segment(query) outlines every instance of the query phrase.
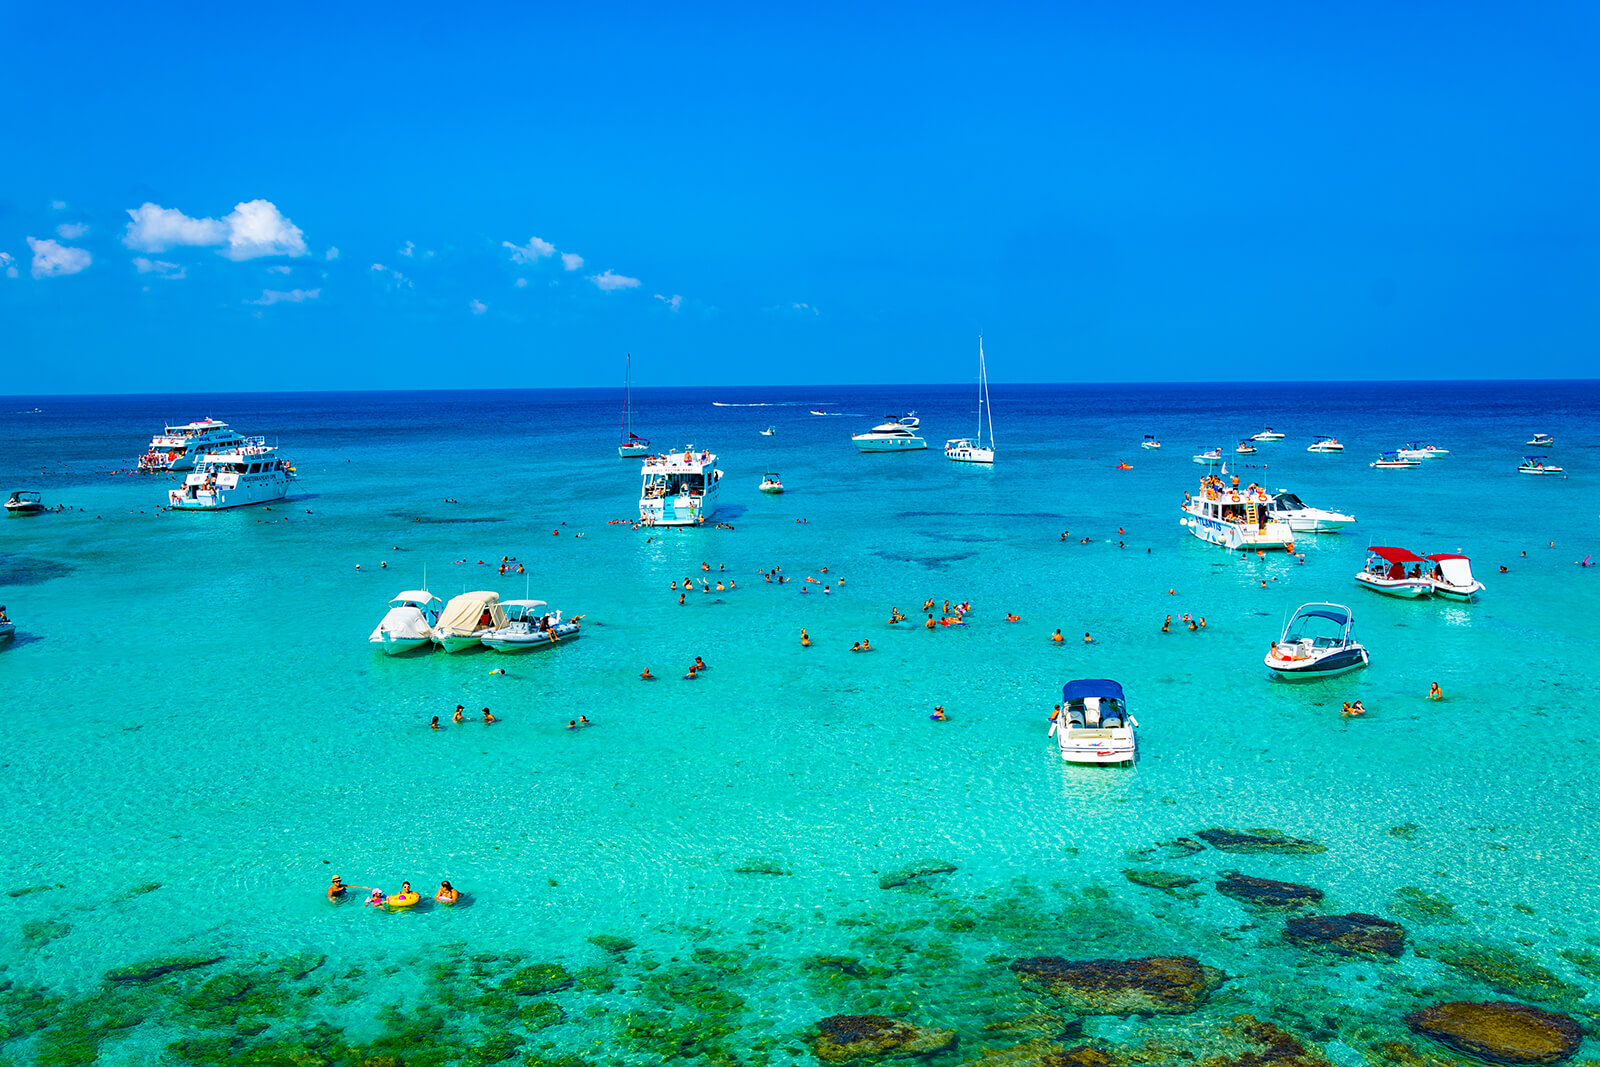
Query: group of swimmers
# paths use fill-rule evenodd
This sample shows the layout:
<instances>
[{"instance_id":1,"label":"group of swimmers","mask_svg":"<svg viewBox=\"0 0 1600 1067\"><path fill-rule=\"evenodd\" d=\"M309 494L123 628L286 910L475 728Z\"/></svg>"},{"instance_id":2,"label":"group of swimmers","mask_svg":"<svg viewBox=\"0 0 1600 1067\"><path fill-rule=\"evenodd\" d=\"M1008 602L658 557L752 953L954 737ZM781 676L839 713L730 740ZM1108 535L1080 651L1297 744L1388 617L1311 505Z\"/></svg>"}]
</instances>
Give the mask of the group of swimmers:
<instances>
[{"instance_id":1,"label":"group of swimmers","mask_svg":"<svg viewBox=\"0 0 1600 1067\"><path fill-rule=\"evenodd\" d=\"M452 716L452 723L463 723L468 720L463 705L458 704ZM487 725L500 720L492 713L488 707L483 707L481 722ZM432 717L429 729L436 730L443 729L438 715Z\"/></svg>"},{"instance_id":2,"label":"group of swimmers","mask_svg":"<svg viewBox=\"0 0 1600 1067\"><path fill-rule=\"evenodd\" d=\"M411 907L420 901L420 894L413 890L409 881L405 881L398 892L386 895L379 888L356 885L346 885L338 875L334 875L326 892L327 898L331 903L340 903L347 898L347 892L352 889L369 890L371 894L364 903L363 907ZM456 904L460 898L460 894L448 880L443 880L433 899L437 902L445 904Z\"/></svg>"},{"instance_id":3,"label":"group of swimmers","mask_svg":"<svg viewBox=\"0 0 1600 1067\"><path fill-rule=\"evenodd\" d=\"M1206 627L1206 621L1203 616L1196 618L1187 612L1182 615L1181 621L1191 632L1195 632ZM1172 617L1169 613L1165 618L1161 628L1161 633L1171 633L1171 627Z\"/></svg>"}]
</instances>

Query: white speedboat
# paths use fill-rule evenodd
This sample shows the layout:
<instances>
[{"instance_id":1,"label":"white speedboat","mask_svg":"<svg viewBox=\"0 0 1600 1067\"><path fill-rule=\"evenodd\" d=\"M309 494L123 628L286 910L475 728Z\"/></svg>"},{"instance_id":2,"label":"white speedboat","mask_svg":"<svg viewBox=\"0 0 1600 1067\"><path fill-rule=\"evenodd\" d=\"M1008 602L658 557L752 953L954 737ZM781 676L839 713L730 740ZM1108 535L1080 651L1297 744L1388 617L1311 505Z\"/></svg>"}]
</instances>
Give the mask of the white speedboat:
<instances>
[{"instance_id":1,"label":"white speedboat","mask_svg":"<svg viewBox=\"0 0 1600 1067\"><path fill-rule=\"evenodd\" d=\"M1484 585L1473 576L1469 558L1458 554L1429 554L1426 559L1436 564L1428 576L1435 595L1457 600L1472 601L1478 593L1484 589Z\"/></svg>"},{"instance_id":2,"label":"white speedboat","mask_svg":"<svg viewBox=\"0 0 1600 1067\"><path fill-rule=\"evenodd\" d=\"M1342 452L1345 446L1334 437L1325 435L1319 435L1311 446L1306 447L1308 452L1321 453L1335 453Z\"/></svg>"},{"instance_id":3,"label":"white speedboat","mask_svg":"<svg viewBox=\"0 0 1600 1067\"><path fill-rule=\"evenodd\" d=\"M1193 462L1203 465L1214 466L1222 463L1222 454L1220 446L1218 446L1197 454L1192 457Z\"/></svg>"},{"instance_id":4,"label":"white speedboat","mask_svg":"<svg viewBox=\"0 0 1600 1067\"><path fill-rule=\"evenodd\" d=\"M1419 462L1425 460L1448 454L1448 450L1439 449L1423 443L1413 442L1401 446L1396 452L1400 459Z\"/></svg>"},{"instance_id":5,"label":"white speedboat","mask_svg":"<svg viewBox=\"0 0 1600 1067\"><path fill-rule=\"evenodd\" d=\"M1154 435L1146 434L1140 448L1151 450L1158 450L1162 447L1160 441L1156 439Z\"/></svg>"},{"instance_id":6,"label":"white speedboat","mask_svg":"<svg viewBox=\"0 0 1600 1067\"><path fill-rule=\"evenodd\" d=\"M722 471L716 469L717 456L706 451L696 451L689 445L683 452L649 456L641 468L642 484L639 504L641 521L647 525L687 526L701 524L715 514Z\"/></svg>"},{"instance_id":7,"label":"white speedboat","mask_svg":"<svg viewBox=\"0 0 1600 1067\"><path fill-rule=\"evenodd\" d=\"M1530 446L1541 447L1549 447L1554 445L1555 441L1553 437L1544 433L1537 433L1526 443Z\"/></svg>"},{"instance_id":8,"label":"white speedboat","mask_svg":"<svg viewBox=\"0 0 1600 1067\"><path fill-rule=\"evenodd\" d=\"M1241 489L1237 475L1233 477L1231 485L1215 474L1202 477L1200 488L1195 495L1185 494L1181 524L1189 528L1195 537L1237 551L1253 548L1293 550L1293 531L1286 522L1273 518L1269 510L1270 497L1255 483Z\"/></svg>"},{"instance_id":9,"label":"white speedboat","mask_svg":"<svg viewBox=\"0 0 1600 1067\"><path fill-rule=\"evenodd\" d=\"M1063 686L1060 712L1052 722L1047 735L1056 737L1061 757L1064 761L1081 764L1107 764L1132 763L1136 757L1136 737L1134 731L1139 724L1127 710L1123 690L1119 683L1105 679L1082 679L1072 681Z\"/></svg>"},{"instance_id":10,"label":"white speedboat","mask_svg":"<svg viewBox=\"0 0 1600 1067\"><path fill-rule=\"evenodd\" d=\"M1286 435L1275 431L1268 427L1262 431L1252 436L1252 440L1264 442L1284 440Z\"/></svg>"},{"instance_id":11,"label":"white speedboat","mask_svg":"<svg viewBox=\"0 0 1600 1067\"><path fill-rule=\"evenodd\" d=\"M992 423L992 408L989 403L985 359L981 334L979 340L979 380L977 438L962 438L947 440L944 449L945 458L953 461L980 464L993 464L995 457L995 446ZM987 426L988 436L986 444L984 436L986 412L988 416Z\"/></svg>"},{"instance_id":12,"label":"white speedboat","mask_svg":"<svg viewBox=\"0 0 1600 1067\"><path fill-rule=\"evenodd\" d=\"M1525 456L1523 464L1517 468L1519 473L1535 475L1559 475L1564 474L1564 468L1546 463L1547 456L1539 455L1537 456Z\"/></svg>"},{"instance_id":13,"label":"white speedboat","mask_svg":"<svg viewBox=\"0 0 1600 1067\"><path fill-rule=\"evenodd\" d=\"M24 490L15 490L5 502L4 506L8 517L22 517L40 514L46 510L39 492Z\"/></svg>"},{"instance_id":14,"label":"white speedboat","mask_svg":"<svg viewBox=\"0 0 1600 1067\"><path fill-rule=\"evenodd\" d=\"M1268 507L1272 517L1287 524L1294 533L1316 533L1337 531L1357 521L1353 516L1311 507L1305 504L1296 494L1280 491L1270 497Z\"/></svg>"},{"instance_id":15,"label":"white speedboat","mask_svg":"<svg viewBox=\"0 0 1600 1067\"><path fill-rule=\"evenodd\" d=\"M775 435L775 427L770 425L768 427L760 431L761 435L766 436L771 436Z\"/></svg>"},{"instance_id":16,"label":"white speedboat","mask_svg":"<svg viewBox=\"0 0 1600 1067\"><path fill-rule=\"evenodd\" d=\"M1356 581L1373 591L1400 598L1417 598L1431 595L1433 588L1432 580L1425 575L1423 570L1427 560L1405 549L1387 546L1370 546L1368 550L1368 559L1365 567L1354 576Z\"/></svg>"},{"instance_id":17,"label":"white speedboat","mask_svg":"<svg viewBox=\"0 0 1600 1067\"><path fill-rule=\"evenodd\" d=\"M276 446L267 446L263 437L244 438L242 443L201 456L194 470L188 474L180 488L168 491L169 507L180 510L220 510L271 502L285 498L296 473L292 463L278 455Z\"/></svg>"},{"instance_id":18,"label":"white speedboat","mask_svg":"<svg viewBox=\"0 0 1600 1067\"><path fill-rule=\"evenodd\" d=\"M927 449L926 441L916 433L921 423L913 413L901 417L886 416L885 421L869 431L851 436L852 440L860 452L894 452Z\"/></svg>"},{"instance_id":19,"label":"white speedboat","mask_svg":"<svg viewBox=\"0 0 1600 1067\"><path fill-rule=\"evenodd\" d=\"M779 494L785 492L784 487L777 472L766 472L758 488L762 493Z\"/></svg>"},{"instance_id":20,"label":"white speedboat","mask_svg":"<svg viewBox=\"0 0 1600 1067\"><path fill-rule=\"evenodd\" d=\"M631 406L631 352L626 361L624 402L621 435L617 451L619 458L635 458L648 455L650 451L649 441L632 431Z\"/></svg>"},{"instance_id":21,"label":"white speedboat","mask_svg":"<svg viewBox=\"0 0 1600 1067\"><path fill-rule=\"evenodd\" d=\"M389 610L369 637L369 643L379 647L387 655L395 655L430 645L433 637L433 627L439 616L442 600L426 590L407 590L399 593L389 601Z\"/></svg>"},{"instance_id":22,"label":"white speedboat","mask_svg":"<svg viewBox=\"0 0 1600 1067\"><path fill-rule=\"evenodd\" d=\"M1330 603L1309 603L1301 606L1286 623L1279 639L1273 642L1264 660L1267 667L1281 678L1298 679L1335 676L1368 665L1368 651L1352 637L1353 614L1348 607Z\"/></svg>"},{"instance_id":23,"label":"white speedboat","mask_svg":"<svg viewBox=\"0 0 1600 1067\"><path fill-rule=\"evenodd\" d=\"M559 610L549 610L546 602L539 600L510 600L501 603L507 622L502 626L481 635L481 643L499 652L514 652L549 646L581 635L581 626L578 620L564 621Z\"/></svg>"},{"instance_id":24,"label":"white speedboat","mask_svg":"<svg viewBox=\"0 0 1600 1067\"><path fill-rule=\"evenodd\" d=\"M1368 465L1374 468L1400 469L1417 467L1420 463L1419 459L1406 459L1400 456L1397 451L1387 451L1380 454L1378 459Z\"/></svg>"},{"instance_id":25,"label":"white speedboat","mask_svg":"<svg viewBox=\"0 0 1600 1067\"><path fill-rule=\"evenodd\" d=\"M434 644L451 653L474 647L480 647L483 635L506 626L507 617L500 604L498 593L493 591L475 591L459 594L446 604L433 625L431 638Z\"/></svg>"},{"instance_id":26,"label":"white speedboat","mask_svg":"<svg viewBox=\"0 0 1600 1067\"><path fill-rule=\"evenodd\" d=\"M200 457L208 453L243 444L246 440L224 423L209 417L192 423L166 426L162 433L154 435L146 452L138 461L137 469L142 472L181 471L192 470Z\"/></svg>"},{"instance_id":27,"label":"white speedboat","mask_svg":"<svg viewBox=\"0 0 1600 1067\"><path fill-rule=\"evenodd\" d=\"M1239 444L1235 450L1237 454L1254 454L1259 450L1251 443L1253 439L1247 439Z\"/></svg>"}]
</instances>

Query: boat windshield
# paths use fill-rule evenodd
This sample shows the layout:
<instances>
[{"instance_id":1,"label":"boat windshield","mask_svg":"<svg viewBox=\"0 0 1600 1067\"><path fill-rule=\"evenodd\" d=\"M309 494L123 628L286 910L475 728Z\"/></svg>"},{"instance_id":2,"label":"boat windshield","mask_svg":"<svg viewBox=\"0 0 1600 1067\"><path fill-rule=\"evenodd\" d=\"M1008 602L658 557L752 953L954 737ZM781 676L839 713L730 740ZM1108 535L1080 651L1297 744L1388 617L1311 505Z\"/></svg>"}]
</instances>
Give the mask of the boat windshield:
<instances>
[{"instance_id":1,"label":"boat windshield","mask_svg":"<svg viewBox=\"0 0 1600 1067\"><path fill-rule=\"evenodd\" d=\"M1330 648L1339 647L1346 643L1351 619L1348 613L1334 607L1325 605L1301 609L1290 621L1284 632L1281 644L1289 644L1310 641L1315 648Z\"/></svg>"}]
</instances>

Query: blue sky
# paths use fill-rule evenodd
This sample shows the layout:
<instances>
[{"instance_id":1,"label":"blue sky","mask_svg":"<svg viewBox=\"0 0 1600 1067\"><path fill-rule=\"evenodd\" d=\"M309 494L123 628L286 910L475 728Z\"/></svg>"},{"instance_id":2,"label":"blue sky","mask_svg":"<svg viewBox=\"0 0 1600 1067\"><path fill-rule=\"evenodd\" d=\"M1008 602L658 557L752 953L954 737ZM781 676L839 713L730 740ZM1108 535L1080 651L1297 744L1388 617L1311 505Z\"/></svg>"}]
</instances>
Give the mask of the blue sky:
<instances>
[{"instance_id":1,"label":"blue sky","mask_svg":"<svg viewBox=\"0 0 1600 1067\"><path fill-rule=\"evenodd\" d=\"M1595 205L1600 68L1589 53L1600 18L1592 5L1164 4L778 6L561 5L0 5L9 104L0 110L0 393L609 385L631 350L639 385L968 381L981 328L996 382L1593 376L1600 325L1600 220Z\"/></svg>"}]
</instances>

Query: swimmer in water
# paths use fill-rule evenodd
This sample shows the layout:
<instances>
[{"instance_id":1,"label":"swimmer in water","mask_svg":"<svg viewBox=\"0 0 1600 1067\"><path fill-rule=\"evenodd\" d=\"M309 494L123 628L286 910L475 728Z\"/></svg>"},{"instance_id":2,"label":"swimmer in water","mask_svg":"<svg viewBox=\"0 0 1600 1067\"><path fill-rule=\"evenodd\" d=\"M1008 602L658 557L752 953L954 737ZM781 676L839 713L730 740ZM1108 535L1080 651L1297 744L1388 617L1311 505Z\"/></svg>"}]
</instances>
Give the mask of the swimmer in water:
<instances>
[{"instance_id":1,"label":"swimmer in water","mask_svg":"<svg viewBox=\"0 0 1600 1067\"><path fill-rule=\"evenodd\" d=\"M861 651L861 645L859 641L852 645L850 651L855 652Z\"/></svg>"},{"instance_id":2,"label":"swimmer in water","mask_svg":"<svg viewBox=\"0 0 1600 1067\"><path fill-rule=\"evenodd\" d=\"M482 721L486 724L492 723L498 721L497 717L493 715L488 707L484 707L482 710Z\"/></svg>"},{"instance_id":3,"label":"swimmer in water","mask_svg":"<svg viewBox=\"0 0 1600 1067\"><path fill-rule=\"evenodd\" d=\"M639 675L640 679L645 680L656 680L656 679L647 666Z\"/></svg>"},{"instance_id":4,"label":"swimmer in water","mask_svg":"<svg viewBox=\"0 0 1600 1067\"><path fill-rule=\"evenodd\" d=\"M925 629L933 629L936 624L931 612L927 617L927 620L924 625Z\"/></svg>"},{"instance_id":5,"label":"swimmer in water","mask_svg":"<svg viewBox=\"0 0 1600 1067\"><path fill-rule=\"evenodd\" d=\"M567 725L566 729L570 730L574 730L578 728L576 720L571 720Z\"/></svg>"},{"instance_id":6,"label":"swimmer in water","mask_svg":"<svg viewBox=\"0 0 1600 1067\"><path fill-rule=\"evenodd\" d=\"M437 715L432 717L432 720L430 724L430 729L435 730L440 730L441 726L439 721L439 717Z\"/></svg>"},{"instance_id":7,"label":"swimmer in water","mask_svg":"<svg viewBox=\"0 0 1600 1067\"><path fill-rule=\"evenodd\" d=\"M503 668L492 669L489 673L492 675L504 675L507 671Z\"/></svg>"},{"instance_id":8,"label":"swimmer in water","mask_svg":"<svg viewBox=\"0 0 1600 1067\"><path fill-rule=\"evenodd\" d=\"M1431 684L1427 698L1431 700L1443 700L1443 695L1442 690L1437 682Z\"/></svg>"},{"instance_id":9,"label":"swimmer in water","mask_svg":"<svg viewBox=\"0 0 1600 1067\"><path fill-rule=\"evenodd\" d=\"M812 642L805 628L802 628L800 639L801 646L810 646Z\"/></svg>"},{"instance_id":10,"label":"swimmer in water","mask_svg":"<svg viewBox=\"0 0 1600 1067\"><path fill-rule=\"evenodd\" d=\"M383 893L378 889L375 888L371 890L371 895L365 903L363 907L372 907L376 908L384 906L385 900Z\"/></svg>"},{"instance_id":11,"label":"swimmer in water","mask_svg":"<svg viewBox=\"0 0 1600 1067\"><path fill-rule=\"evenodd\" d=\"M460 723L464 721L464 707L465 706L458 704L452 717L452 722Z\"/></svg>"},{"instance_id":12,"label":"swimmer in water","mask_svg":"<svg viewBox=\"0 0 1600 1067\"><path fill-rule=\"evenodd\" d=\"M362 889L367 887L358 886L348 887L343 883L340 876L334 875L331 883L327 890L327 897L330 902L338 902L344 899L348 888Z\"/></svg>"},{"instance_id":13,"label":"swimmer in water","mask_svg":"<svg viewBox=\"0 0 1600 1067\"><path fill-rule=\"evenodd\" d=\"M436 902L448 904L455 904L459 899L459 892L453 888L450 882L447 880L441 882L438 890L434 898Z\"/></svg>"},{"instance_id":14,"label":"swimmer in water","mask_svg":"<svg viewBox=\"0 0 1600 1067\"><path fill-rule=\"evenodd\" d=\"M1051 636L1050 640L1055 643L1060 643L1064 641L1064 637L1058 627Z\"/></svg>"},{"instance_id":15,"label":"swimmer in water","mask_svg":"<svg viewBox=\"0 0 1600 1067\"><path fill-rule=\"evenodd\" d=\"M580 727L587 727L593 724L584 716L580 715L578 722Z\"/></svg>"},{"instance_id":16,"label":"swimmer in water","mask_svg":"<svg viewBox=\"0 0 1600 1067\"><path fill-rule=\"evenodd\" d=\"M936 721L947 721L948 717L942 705L937 705L930 717L932 719Z\"/></svg>"},{"instance_id":17,"label":"swimmer in water","mask_svg":"<svg viewBox=\"0 0 1600 1067\"><path fill-rule=\"evenodd\" d=\"M701 671L707 670L708 667L700 656L696 656L693 665L696 670Z\"/></svg>"},{"instance_id":18,"label":"swimmer in water","mask_svg":"<svg viewBox=\"0 0 1600 1067\"><path fill-rule=\"evenodd\" d=\"M1170 633L1170 628L1171 616L1169 613L1165 618L1161 628L1161 633Z\"/></svg>"},{"instance_id":19,"label":"swimmer in water","mask_svg":"<svg viewBox=\"0 0 1600 1067\"><path fill-rule=\"evenodd\" d=\"M870 639L863 639L860 645L860 651L871 651L872 647L870 644Z\"/></svg>"},{"instance_id":20,"label":"swimmer in water","mask_svg":"<svg viewBox=\"0 0 1600 1067\"><path fill-rule=\"evenodd\" d=\"M1086 643L1092 643L1093 640L1089 632L1084 633L1083 641Z\"/></svg>"}]
</instances>

